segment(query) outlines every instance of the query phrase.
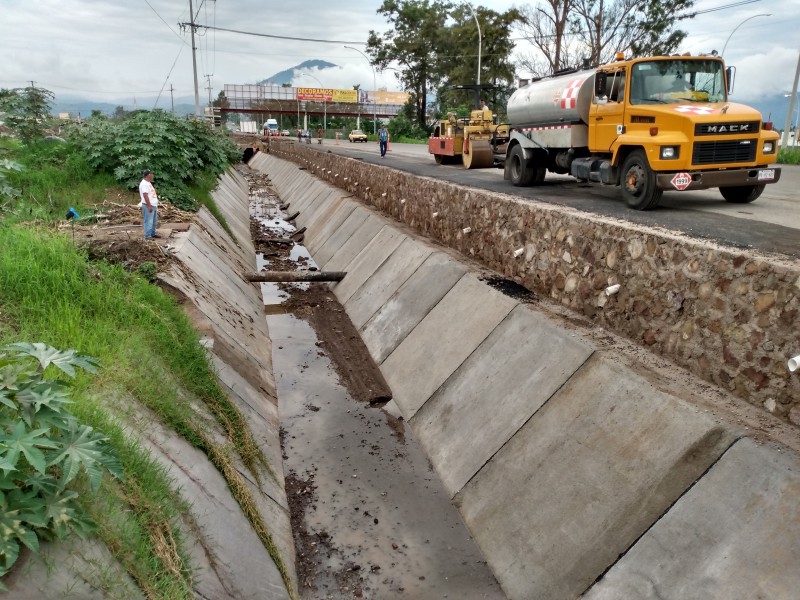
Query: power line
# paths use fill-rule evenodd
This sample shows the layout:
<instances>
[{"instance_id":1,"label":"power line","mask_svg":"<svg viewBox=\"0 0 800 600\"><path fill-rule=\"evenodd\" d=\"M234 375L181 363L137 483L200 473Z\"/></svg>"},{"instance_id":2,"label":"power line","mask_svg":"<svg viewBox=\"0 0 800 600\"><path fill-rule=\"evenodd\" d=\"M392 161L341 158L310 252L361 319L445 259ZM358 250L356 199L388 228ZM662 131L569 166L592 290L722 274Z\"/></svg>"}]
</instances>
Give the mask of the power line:
<instances>
[{"instance_id":1,"label":"power line","mask_svg":"<svg viewBox=\"0 0 800 600\"><path fill-rule=\"evenodd\" d=\"M183 45L180 45L179 51L173 64L157 97L153 108L155 109L166 85L173 70L181 54L183 49Z\"/></svg>"},{"instance_id":2,"label":"power line","mask_svg":"<svg viewBox=\"0 0 800 600\"><path fill-rule=\"evenodd\" d=\"M144 1L156 15L170 30L177 37L182 41L182 43L186 44L186 42L178 33L174 31L171 27L161 16L150 3L148 0L144 0Z\"/></svg>"},{"instance_id":3,"label":"power line","mask_svg":"<svg viewBox=\"0 0 800 600\"><path fill-rule=\"evenodd\" d=\"M302 41L319 43L338 44L345 44L366 45L366 43L362 41L355 42L353 41L330 40L284 36L243 31L211 26L199 25L195 23L194 28L203 28L208 30L221 31L261 37L294 41ZM179 25L186 26L191 25L188 23L182 23Z\"/></svg>"},{"instance_id":4,"label":"power line","mask_svg":"<svg viewBox=\"0 0 800 600\"><path fill-rule=\"evenodd\" d=\"M707 9L704 9L676 17L679 19L691 18L695 16L709 13L714 12L725 9L737 7L762 1L760 0L741 0L737 2Z\"/></svg>"}]
</instances>

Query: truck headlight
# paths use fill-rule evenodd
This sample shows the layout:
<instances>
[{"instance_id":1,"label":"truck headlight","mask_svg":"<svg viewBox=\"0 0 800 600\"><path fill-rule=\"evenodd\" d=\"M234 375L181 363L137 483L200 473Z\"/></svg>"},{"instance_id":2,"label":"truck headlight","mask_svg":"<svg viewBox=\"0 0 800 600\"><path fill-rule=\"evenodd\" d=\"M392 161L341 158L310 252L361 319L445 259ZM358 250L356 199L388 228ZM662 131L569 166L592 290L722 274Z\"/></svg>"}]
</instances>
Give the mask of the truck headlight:
<instances>
[{"instance_id":1,"label":"truck headlight","mask_svg":"<svg viewBox=\"0 0 800 600\"><path fill-rule=\"evenodd\" d=\"M774 141L765 141L763 145L763 154L771 154L775 152L775 145Z\"/></svg>"},{"instance_id":2,"label":"truck headlight","mask_svg":"<svg viewBox=\"0 0 800 600\"><path fill-rule=\"evenodd\" d=\"M660 152L660 158L663 160L676 159L679 155L679 147L673 146L662 146Z\"/></svg>"}]
</instances>

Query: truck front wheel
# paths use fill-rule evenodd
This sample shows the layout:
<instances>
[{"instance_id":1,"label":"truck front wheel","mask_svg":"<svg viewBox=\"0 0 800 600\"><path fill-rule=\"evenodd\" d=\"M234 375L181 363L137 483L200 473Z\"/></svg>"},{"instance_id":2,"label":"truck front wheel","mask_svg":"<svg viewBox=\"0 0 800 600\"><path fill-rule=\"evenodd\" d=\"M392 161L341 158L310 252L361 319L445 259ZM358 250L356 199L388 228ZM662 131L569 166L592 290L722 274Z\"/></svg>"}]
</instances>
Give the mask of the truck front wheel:
<instances>
[{"instance_id":1,"label":"truck front wheel","mask_svg":"<svg viewBox=\"0 0 800 600\"><path fill-rule=\"evenodd\" d=\"M657 187L657 177L650 167L645 154L642 150L634 150L624 160L621 173L621 186L623 198L628 206L636 210L650 210L657 206L661 198L663 191Z\"/></svg>"},{"instance_id":2,"label":"truck front wheel","mask_svg":"<svg viewBox=\"0 0 800 600\"><path fill-rule=\"evenodd\" d=\"M754 201L761 195L765 188L765 185L760 185L739 186L731 187L726 187L720 188L720 192L726 201L732 203L749 203Z\"/></svg>"}]
</instances>

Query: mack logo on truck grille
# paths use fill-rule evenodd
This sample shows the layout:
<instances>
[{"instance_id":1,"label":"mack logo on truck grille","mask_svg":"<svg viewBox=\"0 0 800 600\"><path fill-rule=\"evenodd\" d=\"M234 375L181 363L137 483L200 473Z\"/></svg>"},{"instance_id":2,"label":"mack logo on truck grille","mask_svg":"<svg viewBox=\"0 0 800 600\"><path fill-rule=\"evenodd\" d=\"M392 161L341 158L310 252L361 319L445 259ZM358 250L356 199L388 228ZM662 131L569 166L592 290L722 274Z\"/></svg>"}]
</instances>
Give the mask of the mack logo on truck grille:
<instances>
[{"instance_id":1,"label":"mack logo on truck grille","mask_svg":"<svg viewBox=\"0 0 800 600\"><path fill-rule=\"evenodd\" d=\"M750 134L757 133L760 129L761 121L751 121L753 122L731 123L703 123L695 125L695 135L699 136L704 135L720 135L743 134Z\"/></svg>"}]
</instances>

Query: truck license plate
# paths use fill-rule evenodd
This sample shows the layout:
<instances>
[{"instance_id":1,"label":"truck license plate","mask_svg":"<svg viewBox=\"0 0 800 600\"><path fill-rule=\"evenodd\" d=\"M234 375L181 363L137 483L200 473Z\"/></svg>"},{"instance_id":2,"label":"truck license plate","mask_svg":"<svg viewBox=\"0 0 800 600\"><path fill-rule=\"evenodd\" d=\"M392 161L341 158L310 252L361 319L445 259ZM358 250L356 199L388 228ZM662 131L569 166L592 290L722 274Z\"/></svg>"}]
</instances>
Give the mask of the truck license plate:
<instances>
[{"instance_id":1,"label":"truck license plate","mask_svg":"<svg viewBox=\"0 0 800 600\"><path fill-rule=\"evenodd\" d=\"M775 169L763 169L758 171L758 181L767 181L775 179Z\"/></svg>"}]
</instances>

